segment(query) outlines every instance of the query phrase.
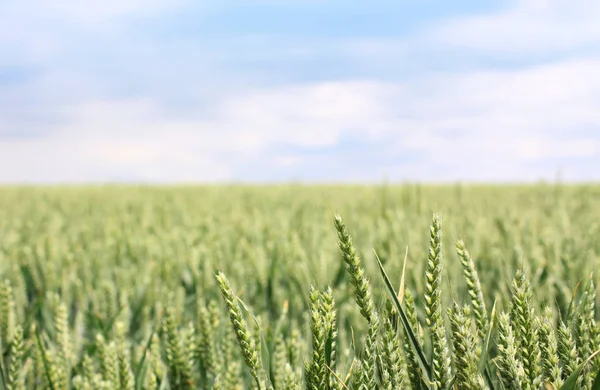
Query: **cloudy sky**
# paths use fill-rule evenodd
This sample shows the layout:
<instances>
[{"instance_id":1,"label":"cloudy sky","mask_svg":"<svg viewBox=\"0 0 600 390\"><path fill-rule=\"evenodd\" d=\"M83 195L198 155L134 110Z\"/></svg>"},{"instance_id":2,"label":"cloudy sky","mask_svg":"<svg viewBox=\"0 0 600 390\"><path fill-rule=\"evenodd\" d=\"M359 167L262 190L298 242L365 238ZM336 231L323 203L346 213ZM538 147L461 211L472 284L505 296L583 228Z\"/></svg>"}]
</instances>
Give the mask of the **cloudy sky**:
<instances>
[{"instance_id":1,"label":"cloudy sky","mask_svg":"<svg viewBox=\"0 0 600 390\"><path fill-rule=\"evenodd\" d=\"M0 182L91 182L124 181L162 182L215 181L369 181L394 180L449 181L514 181L553 180L560 171L564 180L600 180L600 4L597 0L460 1L252 0L109 0L90 2L70 0L10 0L0 2Z\"/></svg>"}]
</instances>

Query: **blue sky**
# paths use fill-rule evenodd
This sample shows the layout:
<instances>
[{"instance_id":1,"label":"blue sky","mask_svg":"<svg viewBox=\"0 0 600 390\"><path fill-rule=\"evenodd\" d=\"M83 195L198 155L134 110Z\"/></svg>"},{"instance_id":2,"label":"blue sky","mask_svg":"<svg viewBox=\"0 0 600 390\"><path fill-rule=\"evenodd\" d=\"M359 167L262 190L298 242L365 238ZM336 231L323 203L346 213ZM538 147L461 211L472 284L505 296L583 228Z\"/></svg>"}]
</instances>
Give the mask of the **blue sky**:
<instances>
[{"instance_id":1,"label":"blue sky","mask_svg":"<svg viewBox=\"0 0 600 390\"><path fill-rule=\"evenodd\" d=\"M71 0L24 0L0 2L0 183L44 183L128 181L144 182L303 181L377 182L382 180L457 181L530 181L554 178L558 170L566 181L600 181L600 2L583 0L575 6L565 0L439 2L423 1L264 0L260 1L108 0L91 5Z\"/></svg>"}]
</instances>

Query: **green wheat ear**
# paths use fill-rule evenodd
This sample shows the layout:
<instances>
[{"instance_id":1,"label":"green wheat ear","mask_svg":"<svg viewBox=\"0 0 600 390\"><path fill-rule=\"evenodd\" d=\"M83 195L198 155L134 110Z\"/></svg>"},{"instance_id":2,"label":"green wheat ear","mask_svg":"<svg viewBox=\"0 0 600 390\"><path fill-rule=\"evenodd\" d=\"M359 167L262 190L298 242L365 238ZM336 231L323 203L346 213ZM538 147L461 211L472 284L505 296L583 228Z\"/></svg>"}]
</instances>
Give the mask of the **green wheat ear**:
<instances>
[{"instance_id":1,"label":"green wheat ear","mask_svg":"<svg viewBox=\"0 0 600 390\"><path fill-rule=\"evenodd\" d=\"M120 386L120 390L134 390L134 376L131 368L128 344L126 337L126 333L125 324L122 322L117 322L115 325L117 337L117 363L119 375Z\"/></svg>"},{"instance_id":2,"label":"green wheat ear","mask_svg":"<svg viewBox=\"0 0 600 390\"><path fill-rule=\"evenodd\" d=\"M11 353L9 370L8 371L8 377L7 390L25 390L25 384L22 371L25 348L23 340L23 330L21 326L17 325L14 330L12 343L10 349Z\"/></svg>"},{"instance_id":3,"label":"green wheat ear","mask_svg":"<svg viewBox=\"0 0 600 390\"><path fill-rule=\"evenodd\" d=\"M86 354L84 354L82 360L81 373L84 383L90 384L90 386L95 374L94 362L90 355Z\"/></svg>"},{"instance_id":4,"label":"green wheat ear","mask_svg":"<svg viewBox=\"0 0 600 390\"><path fill-rule=\"evenodd\" d=\"M217 369L216 362L217 358L214 333L218 325L213 322L208 309L201 303L198 310L198 324L200 336L198 340L197 350L197 354L205 376L212 377L216 374ZM212 300L209 305L215 305Z\"/></svg>"},{"instance_id":5,"label":"green wheat ear","mask_svg":"<svg viewBox=\"0 0 600 390\"><path fill-rule=\"evenodd\" d=\"M360 309L361 313L370 324L378 322L377 315L374 309L374 304L370 288L362 263L352 239L345 224L340 216L336 214L334 217L334 222L338 235L339 240L338 244L347 267L347 271L350 277L350 281L354 288L354 293L356 302Z\"/></svg>"},{"instance_id":6,"label":"green wheat ear","mask_svg":"<svg viewBox=\"0 0 600 390\"><path fill-rule=\"evenodd\" d=\"M404 388L404 378L405 374L404 369L404 357L401 351L401 340L398 336L398 331L395 323L397 314L392 303L389 299L386 302L386 314L383 320L383 335L380 347L380 353L383 369L384 376L382 382L382 388L391 390Z\"/></svg>"},{"instance_id":7,"label":"green wheat ear","mask_svg":"<svg viewBox=\"0 0 600 390\"><path fill-rule=\"evenodd\" d=\"M503 384L506 389L522 389L526 379L522 363L518 358L518 349L511 323L508 313L500 313L498 317L498 356L497 363L499 376Z\"/></svg>"},{"instance_id":8,"label":"green wheat ear","mask_svg":"<svg viewBox=\"0 0 600 390\"><path fill-rule=\"evenodd\" d=\"M536 318L536 326L538 330L539 340L541 348L542 370L543 382L551 384L557 388L561 387L563 383L558 351L558 343L555 329L553 325L553 313L550 307L546 307L542 316Z\"/></svg>"},{"instance_id":9,"label":"green wheat ear","mask_svg":"<svg viewBox=\"0 0 600 390\"><path fill-rule=\"evenodd\" d=\"M309 389L322 390L337 389L337 380L334 375L336 362L336 340L337 336L335 303L330 287L323 292L316 291L311 285L309 297L310 298L311 320L312 346L311 360L305 363L305 371L306 387ZM283 366L282 373L284 373Z\"/></svg>"},{"instance_id":10,"label":"green wheat ear","mask_svg":"<svg viewBox=\"0 0 600 390\"><path fill-rule=\"evenodd\" d=\"M292 368L290 364L286 363L285 367L285 371L283 380L283 384L281 387L282 390L300 390L301 386L300 382L296 374Z\"/></svg>"},{"instance_id":11,"label":"green wheat ear","mask_svg":"<svg viewBox=\"0 0 600 390\"><path fill-rule=\"evenodd\" d=\"M558 355L562 371L562 380L564 380L576 370L580 363L579 356L577 350L576 344L573 338L572 333L568 326L561 320L557 331L558 347Z\"/></svg>"},{"instance_id":12,"label":"green wheat ear","mask_svg":"<svg viewBox=\"0 0 600 390\"><path fill-rule=\"evenodd\" d=\"M468 288L468 292L476 321L477 330L480 340L484 341L486 335L489 323L488 313L487 313L482 290L474 262L470 254L467 250L463 241L459 240L456 244L456 249L463 269L463 273L467 283Z\"/></svg>"},{"instance_id":13,"label":"green wheat ear","mask_svg":"<svg viewBox=\"0 0 600 390\"><path fill-rule=\"evenodd\" d=\"M307 389L312 390L316 390L325 389L328 383L328 374L325 365L326 359L325 355L326 335L326 325L323 316L319 309L321 297L318 291L311 286L309 297L310 301L311 319L312 349L312 353L311 360L305 364L305 378Z\"/></svg>"},{"instance_id":14,"label":"green wheat ear","mask_svg":"<svg viewBox=\"0 0 600 390\"><path fill-rule=\"evenodd\" d=\"M256 382L259 389L262 388L259 376L260 367L258 354L254 339L248 330L248 326L242 314L240 306L227 278L224 273L219 272L216 277L222 295L227 307L231 323L246 364L249 368L252 375Z\"/></svg>"},{"instance_id":15,"label":"green wheat ear","mask_svg":"<svg viewBox=\"0 0 600 390\"><path fill-rule=\"evenodd\" d=\"M448 310L448 314L450 321L452 336L453 352L454 361L456 369L456 385L459 389L472 390L482 390L486 387L483 378L479 372L479 358L476 348L476 341L472 331L472 325L470 315L470 308L467 306L461 308L455 301Z\"/></svg>"},{"instance_id":16,"label":"green wheat ear","mask_svg":"<svg viewBox=\"0 0 600 390\"><path fill-rule=\"evenodd\" d=\"M421 378L423 374L420 367L418 358L410 344L408 334L404 331L404 338L403 349L406 356L407 374L411 385L413 389L420 389L422 381ZM404 293L406 312L411 328L415 330L415 335L417 339L418 346L422 349L423 347L423 338L422 329L419 324L417 316L416 307L413 295L410 289L406 286Z\"/></svg>"},{"instance_id":17,"label":"green wheat ear","mask_svg":"<svg viewBox=\"0 0 600 390\"><path fill-rule=\"evenodd\" d=\"M59 383L61 387L68 387L68 382L70 375L71 346L68 322L67 308L65 304L57 294L53 294L52 296L54 316L54 328L56 337L57 355L57 361L60 365L59 374Z\"/></svg>"},{"instance_id":18,"label":"green wheat ear","mask_svg":"<svg viewBox=\"0 0 600 390\"><path fill-rule=\"evenodd\" d=\"M430 231L430 244L427 261L425 295L424 294L425 303L426 321L431 333L433 353L432 362L433 377L432 378L436 389L445 389L451 379L451 368L442 308L441 286L443 266L442 255L442 223L439 214L434 214Z\"/></svg>"},{"instance_id":19,"label":"green wheat ear","mask_svg":"<svg viewBox=\"0 0 600 390\"><path fill-rule=\"evenodd\" d=\"M0 284L0 329L1 341L3 345L10 345L15 329L16 324L15 303L13 291L11 283L9 280L3 280Z\"/></svg>"},{"instance_id":20,"label":"green wheat ear","mask_svg":"<svg viewBox=\"0 0 600 390\"><path fill-rule=\"evenodd\" d=\"M354 286L354 293L356 302L360 309L361 313L368 323L367 334L363 351L362 362L360 366L361 372L361 388L365 387L370 389L375 388L377 379L377 347L379 331L379 320L378 315L374 308L374 304L369 283L365 275L365 271L362 265L361 260L357 252L351 236L340 216L336 214L334 217L334 222L338 235L339 240L338 244L347 267L347 271L350 277L351 284Z\"/></svg>"},{"instance_id":21,"label":"green wheat ear","mask_svg":"<svg viewBox=\"0 0 600 390\"><path fill-rule=\"evenodd\" d=\"M337 361L337 311L335 308L335 301L332 290L329 286L325 291L321 293L320 311L326 326L326 351L329 351L325 356L326 362L329 369L327 370L329 379L328 387L335 390L338 383L334 375Z\"/></svg>"},{"instance_id":22,"label":"green wheat ear","mask_svg":"<svg viewBox=\"0 0 600 390\"><path fill-rule=\"evenodd\" d=\"M285 368L288 363L287 354L287 349L285 344L285 340L282 332L278 332L275 337L274 342L274 347L273 356L274 360L272 370L272 375L274 384L276 388L281 388L285 381L285 374L286 376Z\"/></svg>"},{"instance_id":23,"label":"green wheat ear","mask_svg":"<svg viewBox=\"0 0 600 390\"><path fill-rule=\"evenodd\" d=\"M579 309L575 314L573 320L573 327L575 331L575 339L580 361L584 361L595 351L596 343L596 323L595 319L596 297L596 289L592 278L591 278L586 289L583 294L579 302ZM598 358L596 357L592 362L589 367L584 367L583 374L586 380L585 386L592 387L593 376L589 369L593 369Z\"/></svg>"},{"instance_id":24,"label":"green wheat ear","mask_svg":"<svg viewBox=\"0 0 600 390\"><path fill-rule=\"evenodd\" d=\"M537 330L533 324L534 312L532 300L532 295L529 282L524 272L520 270L518 270L514 279L512 289L513 289L510 317L515 336L516 344L518 348L518 353L517 357L522 363L526 378L524 385L526 389L539 387L540 381L539 373L540 375L539 364L540 354Z\"/></svg>"},{"instance_id":25,"label":"green wheat ear","mask_svg":"<svg viewBox=\"0 0 600 390\"><path fill-rule=\"evenodd\" d=\"M96 343L98 354L100 361L100 369L103 380L116 387L119 382L116 346L114 342L107 343L102 335L97 335L96 339Z\"/></svg>"}]
</instances>

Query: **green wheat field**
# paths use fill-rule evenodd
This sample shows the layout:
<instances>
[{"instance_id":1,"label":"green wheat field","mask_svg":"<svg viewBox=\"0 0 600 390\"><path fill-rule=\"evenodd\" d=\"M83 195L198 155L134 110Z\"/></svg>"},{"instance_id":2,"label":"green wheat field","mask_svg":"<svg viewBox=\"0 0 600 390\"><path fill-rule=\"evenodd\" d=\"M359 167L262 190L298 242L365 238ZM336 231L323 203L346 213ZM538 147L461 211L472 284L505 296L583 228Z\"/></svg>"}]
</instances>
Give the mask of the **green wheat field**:
<instances>
[{"instance_id":1,"label":"green wheat field","mask_svg":"<svg viewBox=\"0 0 600 390\"><path fill-rule=\"evenodd\" d=\"M596 269L600 263L600 186L541 184L526 186L425 185L307 186L302 185L169 187L131 186L63 187L5 187L0 189L0 390L45 389L274 389L278 390L409 389L600 389L600 354L600 323L597 318Z\"/></svg>"}]
</instances>

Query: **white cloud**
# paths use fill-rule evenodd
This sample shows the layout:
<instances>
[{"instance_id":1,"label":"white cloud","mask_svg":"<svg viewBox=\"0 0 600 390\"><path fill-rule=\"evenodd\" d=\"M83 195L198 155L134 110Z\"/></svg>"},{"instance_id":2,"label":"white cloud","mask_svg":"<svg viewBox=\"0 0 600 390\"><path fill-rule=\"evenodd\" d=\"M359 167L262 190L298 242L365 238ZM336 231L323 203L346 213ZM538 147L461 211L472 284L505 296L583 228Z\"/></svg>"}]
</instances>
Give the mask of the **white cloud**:
<instances>
[{"instance_id":1,"label":"white cloud","mask_svg":"<svg viewBox=\"0 0 600 390\"><path fill-rule=\"evenodd\" d=\"M130 17L137 18L154 15L159 12L181 6L185 0L110 0L99 2L84 2L72 0L57 0L53 1L31 0L26 0L18 2L1 4L0 8L7 17L17 18L21 21L38 21L71 23L88 27L95 24L111 22L123 17ZM35 27L34 24L28 27Z\"/></svg>"},{"instance_id":2,"label":"white cloud","mask_svg":"<svg viewBox=\"0 0 600 390\"><path fill-rule=\"evenodd\" d=\"M0 181L99 181L125 179L154 181L235 180L252 165L266 170L255 177L269 177L271 170L307 179L328 175L350 179L408 178L423 180L505 180L551 178L560 167L568 179L600 179L594 167L600 164L600 58L593 54L577 59L564 59L534 67L508 70L483 69L472 73L421 74L416 79L393 83L370 78L332 82L310 82L270 88L242 88L234 78L201 80L199 75L211 74L212 67L200 71L204 63L203 53L184 57L186 73L177 59L157 67L169 76L162 80L174 95L183 84L181 93L212 104L197 108L202 115L187 117L173 115L163 102L160 87L142 94L139 98L110 99L106 79L82 68L68 69L69 60L42 73L28 83L4 88L0 93L0 140ZM565 1L522 1L512 8L493 14L452 19L421 34L403 39L373 42L366 39L352 42L352 46L338 46L339 54L347 50L355 60L378 62L377 53L397 49L394 60L381 65L390 68L410 61L405 54L416 47L430 49L457 47L456 55L489 53L521 56L574 49L600 43L600 4L587 0L575 6ZM59 57L72 38L84 40L88 33L110 38L106 42L118 42L125 21L175 8L180 2L125 0L83 5L69 0L54 2L26 1L0 4L0 40L24 51L26 62L44 65L47 58ZM251 54L260 46L269 59L310 57L325 46L297 47L277 38L278 46L273 51L268 38L263 46L246 45ZM31 98L59 121L41 124L11 117L12 109L26 111ZM33 134L47 134L43 137L2 140L2 134L13 134L25 125ZM363 150L354 144L352 154L343 152L348 140L368 144ZM178 43L173 52L191 51L196 43ZM140 62L138 71L130 76L154 76ZM143 42L137 50L152 52L154 43ZM217 54L229 58L229 45Z\"/></svg>"},{"instance_id":3,"label":"white cloud","mask_svg":"<svg viewBox=\"0 0 600 390\"><path fill-rule=\"evenodd\" d=\"M105 23L123 17L133 17L137 18L149 16L165 10L174 8L183 4L183 0L110 0L99 2L84 2L72 0L56 0L51 2L41 1L33 1L33 6L44 11L49 12L67 21L83 25Z\"/></svg>"},{"instance_id":4,"label":"white cloud","mask_svg":"<svg viewBox=\"0 0 600 390\"><path fill-rule=\"evenodd\" d=\"M204 181L227 180L231 178L231 167L226 162L217 160L212 155L200 152L193 153L186 149L184 145L166 141L156 137L150 140L86 139L53 138L0 142L0 182L17 183L92 182L120 181L181 182L200 180ZM176 145L176 149L166 149Z\"/></svg>"},{"instance_id":5,"label":"white cloud","mask_svg":"<svg viewBox=\"0 0 600 390\"><path fill-rule=\"evenodd\" d=\"M585 0L575 3L565 0L519 0L513 7L497 13L457 18L451 20L434 29L424 36L428 39L441 43L475 49L481 52L498 51L526 54L543 51L552 51L570 49L600 43L600 3L593 0Z\"/></svg>"},{"instance_id":6,"label":"white cloud","mask_svg":"<svg viewBox=\"0 0 600 390\"><path fill-rule=\"evenodd\" d=\"M429 60L434 63L426 63L425 67L438 69L448 62L468 66L509 63L529 64L546 60L550 57L564 59L576 56L583 58L600 53L600 3L594 0L581 0L575 4L566 0L514 0L501 10L486 11L443 19L437 19L421 25L410 35L391 35L383 37L360 37L330 41L320 41L316 45L323 53L327 50L342 54L371 65L375 69L389 72L388 66L411 70L424 66L423 61Z\"/></svg>"},{"instance_id":7,"label":"white cloud","mask_svg":"<svg viewBox=\"0 0 600 390\"><path fill-rule=\"evenodd\" d=\"M154 17L183 5L186 0L110 0L97 2L68 0L45 1L41 0L25 0L0 2L0 66L3 62L12 65L46 65L46 61L60 57L76 46L85 51L93 38L113 40L113 44L117 44L126 34L131 22L138 19ZM3 59L3 54L8 48L18 52L18 58ZM12 64L7 60L13 60Z\"/></svg>"},{"instance_id":8,"label":"white cloud","mask_svg":"<svg viewBox=\"0 0 600 390\"><path fill-rule=\"evenodd\" d=\"M356 168L358 178L364 178L365 172L386 173L393 178L406 177L425 180L461 179L494 180L552 178L556 170L562 167L567 178L584 179L599 176L589 163L583 172L576 163L580 159L600 161L600 81L598 60L568 61L520 71L484 72L429 79L425 85L418 82L397 84L369 81L315 83L253 91L228 97L219 102L210 116L182 121L171 118L160 102L150 99L118 101L93 101L64 107L61 114L68 119L68 124L55 125L49 138L0 142L0 166L11 168L0 170L0 181L29 180L104 180L121 176L152 181L221 180L237 179L236 172L251 163L280 169L304 167L303 177L309 179L314 176L311 163L318 160L324 169L335 157L325 158L288 152L284 146L333 149L350 134L381 149L376 152L365 150L365 156L379 155L388 158L384 164L352 157L345 164L346 174ZM404 157L417 154L419 160L406 162ZM342 148L335 155L344 157Z\"/></svg>"},{"instance_id":9,"label":"white cloud","mask_svg":"<svg viewBox=\"0 0 600 390\"><path fill-rule=\"evenodd\" d=\"M587 138L568 140L540 139L525 139L518 142L519 148L518 152L524 158L531 159L568 158L595 157L600 159L600 137L594 138Z\"/></svg>"}]
</instances>

